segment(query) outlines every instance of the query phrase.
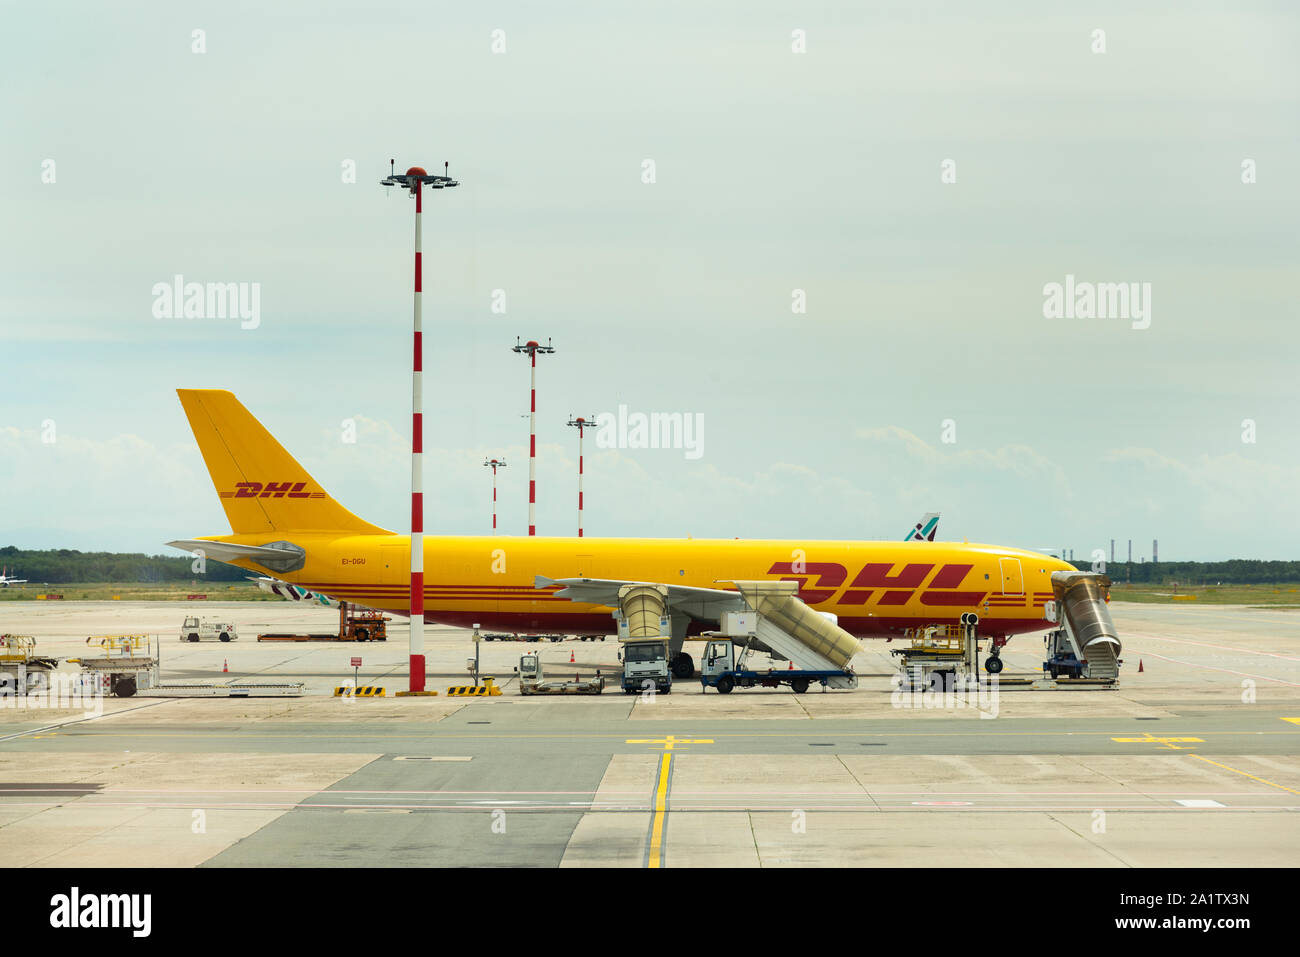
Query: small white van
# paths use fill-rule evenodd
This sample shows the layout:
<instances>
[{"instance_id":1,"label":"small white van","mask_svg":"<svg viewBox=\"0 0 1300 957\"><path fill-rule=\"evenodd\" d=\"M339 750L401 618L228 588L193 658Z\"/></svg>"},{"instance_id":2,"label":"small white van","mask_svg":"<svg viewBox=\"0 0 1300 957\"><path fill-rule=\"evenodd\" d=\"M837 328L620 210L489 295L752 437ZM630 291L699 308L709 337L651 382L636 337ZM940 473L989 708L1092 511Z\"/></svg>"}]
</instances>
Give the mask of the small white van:
<instances>
[{"instance_id":1,"label":"small white van","mask_svg":"<svg viewBox=\"0 0 1300 957\"><path fill-rule=\"evenodd\" d=\"M198 617L186 617L180 629L180 640L184 641L197 642L201 640L218 640L222 642L236 641L238 637L235 625L230 622L221 622Z\"/></svg>"}]
</instances>

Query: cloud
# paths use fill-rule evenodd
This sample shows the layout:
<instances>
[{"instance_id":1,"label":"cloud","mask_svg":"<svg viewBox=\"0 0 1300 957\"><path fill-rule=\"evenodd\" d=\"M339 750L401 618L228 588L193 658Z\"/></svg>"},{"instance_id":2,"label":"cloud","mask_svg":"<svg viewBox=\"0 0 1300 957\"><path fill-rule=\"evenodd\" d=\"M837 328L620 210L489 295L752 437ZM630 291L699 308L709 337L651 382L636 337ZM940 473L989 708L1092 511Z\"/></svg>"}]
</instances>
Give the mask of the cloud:
<instances>
[{"instance_id":1,"label":"cloud","mask_svg":"<svg viewBox=\"0 0 1300 957\"><path fill-rule=\"evenodd\" d=\"M87 550L99 547L162 552L164 540L184 531L197 512L214 521L221 513L205 472L198 471L190 463L201 461L193 443L160 447L130 432L96 439L59 430L55 422L52 438L48 432L0 426L0 482L4 486L8 532L21 534L32 547L59 541ZM195 507L197 489L208 491L208 507Z\"/></svg>"}]
</instances>

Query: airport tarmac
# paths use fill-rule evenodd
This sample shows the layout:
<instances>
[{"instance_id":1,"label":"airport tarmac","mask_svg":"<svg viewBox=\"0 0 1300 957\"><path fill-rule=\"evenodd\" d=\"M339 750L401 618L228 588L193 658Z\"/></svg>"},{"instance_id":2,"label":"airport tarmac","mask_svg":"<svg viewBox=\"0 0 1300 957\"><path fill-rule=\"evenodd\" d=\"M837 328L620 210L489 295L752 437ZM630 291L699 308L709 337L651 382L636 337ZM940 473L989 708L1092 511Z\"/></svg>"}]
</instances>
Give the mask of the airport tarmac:
<instances>
[{"instance_id":1,"label":"airport tarmac","mask_svg":"<svg viewBox=\"0 0 1300 957\"><path fill-rule=\"evenodd\" d=\"M739 690L727 697L702 693L698 681L677 681L670 695L528 698L518 696L512 669L522 652L540 650L549 675L618 674L616 642L483 642L483 673L495 675L505 694L491 699L448 698L446 686L464 684L473 646L464 630L427 626L431 698L335 699L329 691L352 676L351 656L361 656L360 680L395 692L405 687L407 625L395 619L387 643L258 644L258 631L335 629L337 612L290 603L212 603L198 612L237 621L239 642L180 643L176 632L189 604L5 602L0 608L0 631L36 635L40 654L75 657L91 634L143 632L161 635L166 680L304 682L308 694L294 699L108 699L102 713L0 707L0 865L9 866L462 866L1293 866L1300 843L1300 609L1111 604L1126 661L1118 691L1003 689L995 698L943 699L894 691L889 643L871 640L853 665L863 680L856 692ZM1010 643L1005 676L1038 672L1042 641L1031 635Z\"/></svg>"}]
</instances>

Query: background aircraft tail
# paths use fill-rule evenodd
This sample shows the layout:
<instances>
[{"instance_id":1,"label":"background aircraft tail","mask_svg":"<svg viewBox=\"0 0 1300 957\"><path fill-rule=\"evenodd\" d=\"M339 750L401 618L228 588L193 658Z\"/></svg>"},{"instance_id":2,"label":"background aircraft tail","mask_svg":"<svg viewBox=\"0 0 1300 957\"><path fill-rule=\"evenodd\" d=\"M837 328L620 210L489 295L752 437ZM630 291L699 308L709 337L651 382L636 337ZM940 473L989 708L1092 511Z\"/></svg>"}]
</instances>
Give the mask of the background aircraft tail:
<instances>
[{"instance_id":1,"label":"background aircraft tail","mask_svg":"<svg viewBox=\"0 0 1300 957\"><path fill-rule=\"evenodd\" d=\"M921 521L917 523L907 535L903 541L934 541L936 536L940 513L926 513Z\"/></svg>"},{"instance_id":2,"label":"background aircraft tail","mask_svg":"<svg viewBox=\"0 0 1300 957\"><path fill-rule=\"evenodd\" d=\"M356 516L330 497L307 472L228 390L176 390L234 534L298 531L324 531L369 534L393 534Z\"/></svg>"}]
</instances>

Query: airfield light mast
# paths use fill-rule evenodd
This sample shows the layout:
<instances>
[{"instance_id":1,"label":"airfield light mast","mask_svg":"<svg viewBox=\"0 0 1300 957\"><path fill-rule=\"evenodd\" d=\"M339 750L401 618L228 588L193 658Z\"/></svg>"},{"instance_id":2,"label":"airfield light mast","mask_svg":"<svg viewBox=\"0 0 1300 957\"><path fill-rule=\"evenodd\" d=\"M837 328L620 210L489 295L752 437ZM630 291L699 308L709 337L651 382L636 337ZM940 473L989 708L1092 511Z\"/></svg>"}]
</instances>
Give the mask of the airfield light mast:
<instances>
[{"instance_id":1,"label":"airfield light mast","mask_svg":"<svg viewBox=\"0 0 1300 957\"><path fill-rule=\"evenodd\" d=\"M585 428L594 426L595 416L588 418L579 417L575 418L571 416L566 425L578 428L579 442L578 469L578 537L583 537L583 510L584 506L583 491L583 437Z\"/></svg>"},{"instance_id":2,"label":"airfield light mast","mask_svg":"<svg viewBox=\"0 0 1300 957\"><path fill-rule=\"evenodd\" d=\"M484 461L483 465L492 467L493 490L492 525L493 534L496 535L497 525L497 472L498 468L503 468L508 465L504 459L492 459Z\"/></svg>"},{"instance_id":3,"label":"airfield light mast","mask_svg":"<svg viewBox=\"0 0 1300 957\"><path fill-rule=\"evenodd\" d=\"M403 174L396 174L390 159L390 175L380 182L385 186L397 186L408 191L415 201L415 237L413 327L411 505L409 691L422 693L425 689L423 556L422 409L422 338L421 315L422 283L422 257L421 234L422 190L424 186L438 190L460 184L448 175L429 175L422 167L411 167Z\"/></svg>"},{"instance_id":4,"label":"airfield light mast","mask_svg":"<svg viewBox=\"0 0 1300 957\"><path fill-rule=\"evenodd\" d=\"M526 343L521 344L518 336L516 346L511 349L514 353L529 355L531 368L530 403L529 506L528 536L535 536L535 466L536 454L535 435L536 413L536 358L538 354L551 354L556 351L550 344L550 337L546 346L542 346L536 341L531 340Z\"/></svg>"}]
</instances>

